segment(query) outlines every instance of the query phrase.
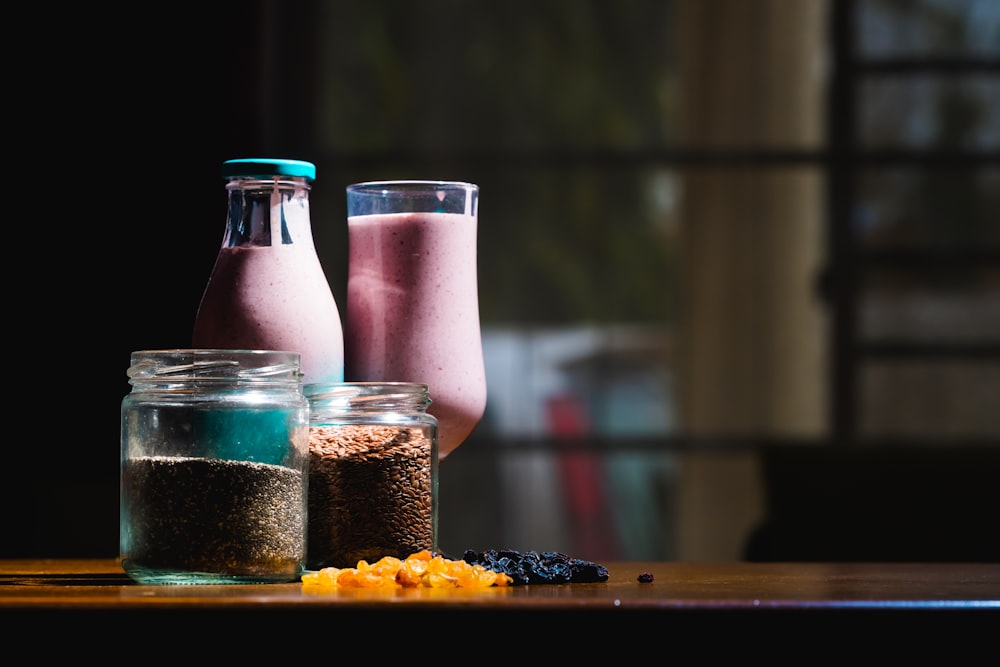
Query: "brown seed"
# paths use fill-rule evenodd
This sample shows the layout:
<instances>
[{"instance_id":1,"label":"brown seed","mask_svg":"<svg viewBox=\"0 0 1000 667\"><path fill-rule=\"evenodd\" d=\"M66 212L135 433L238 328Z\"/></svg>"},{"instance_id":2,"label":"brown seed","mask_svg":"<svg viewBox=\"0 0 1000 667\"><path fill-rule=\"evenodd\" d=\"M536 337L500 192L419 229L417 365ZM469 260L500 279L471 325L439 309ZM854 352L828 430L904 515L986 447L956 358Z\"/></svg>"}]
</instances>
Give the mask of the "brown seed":
<instances>
[{"instance_id":1,"label":"brown seed","mask_svg":"<svg viewBox=\"0 0 1000 667\"><path fill-rule=\"evenodd\" d=\"M307 565L311 570L326 567L355 567L359 560L375 561L387 555L403 558L418 551L434 549L432 457L432 442L419 427L352 424L333 426L311 426L309 441L310 456L307 558Z\"/></svg>"}]
</instances>

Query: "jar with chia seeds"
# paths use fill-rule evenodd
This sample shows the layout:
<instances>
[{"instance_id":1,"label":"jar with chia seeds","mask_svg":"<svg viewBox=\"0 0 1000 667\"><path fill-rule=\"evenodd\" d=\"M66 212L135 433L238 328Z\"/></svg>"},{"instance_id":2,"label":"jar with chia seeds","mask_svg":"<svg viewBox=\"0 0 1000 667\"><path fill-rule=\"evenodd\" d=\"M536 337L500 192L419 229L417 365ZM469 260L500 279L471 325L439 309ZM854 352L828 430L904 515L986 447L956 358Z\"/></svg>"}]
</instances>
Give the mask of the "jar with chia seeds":
<instances>
[{"instance_id":1,"label":"jar with chia seeds","mask_svg":"<svg viewBox=\"0 0 1000 667\"><path fill-rule=\"evenodd\" d=\"M304 394L298 352L257 350L173 349L132 352L128 373L131 390L121 403L120 556L125 573L140 584L229 584L289 582L299 579L305 568L309 406Z\"/></svg>"},{"instance_id":2,"label":"jar with chia seeds","mask_svg":"<svg viewBox=\"0 0 1000 667\"><path fill-rule=\"evenodd\" d=\"M307 383L303 390L310 404L307 569L356 567L360 559L373 563L387 555L402 559L423 549L437 554L438 426L436 418L426 411L431 402L427 384L399 382L361 382L353 383Z\"/></svg>"}]
</instances>

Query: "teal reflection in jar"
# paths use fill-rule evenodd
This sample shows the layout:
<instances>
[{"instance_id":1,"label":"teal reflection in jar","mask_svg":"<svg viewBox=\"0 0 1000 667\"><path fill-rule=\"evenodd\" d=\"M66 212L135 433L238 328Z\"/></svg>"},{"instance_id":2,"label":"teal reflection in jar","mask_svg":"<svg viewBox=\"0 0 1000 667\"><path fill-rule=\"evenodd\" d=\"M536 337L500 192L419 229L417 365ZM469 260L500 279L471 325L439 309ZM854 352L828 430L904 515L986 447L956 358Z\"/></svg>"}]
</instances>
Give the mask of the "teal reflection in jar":
<instances>
[{"instance_id":1,"label":"teal reflection in jar","mask_svg":"<svg viewBox=\"0 0 1000 667\"><path fill-rule=\"evenodd\" d=\"M121 404L120 558L128 576L143 584L262 583L294 581L304 572L308 473L308 402L303 393L298 353L279 351L178 349L133 352L128 373L132 388Z\"/></svg>"}]
</instances>

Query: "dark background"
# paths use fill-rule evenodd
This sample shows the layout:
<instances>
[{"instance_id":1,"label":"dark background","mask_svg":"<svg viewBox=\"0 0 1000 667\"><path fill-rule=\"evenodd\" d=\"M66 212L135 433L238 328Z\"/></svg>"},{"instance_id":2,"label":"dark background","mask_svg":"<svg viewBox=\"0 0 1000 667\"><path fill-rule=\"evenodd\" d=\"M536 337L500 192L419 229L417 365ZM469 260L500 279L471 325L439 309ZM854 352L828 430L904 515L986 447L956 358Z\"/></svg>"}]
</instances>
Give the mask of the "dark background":
<instances>
[{"instance_id":1,"label":"dark background","mask_svg":"<svg viewBox=\"0 0 1000 667\"><path fill-rule=\"evenodd\" d=\"M78 520L94 508L117 507L120 400L130 390L125 377L131 350L188 346L195 313L221 240L227 204L220 164L231 157L255 156L264 149L251 112L255 92L240 65L253 55L254 41L244 28L238 7L203 13L182 5L167 9L130 4L126 12L64 4L48 16L29 16L17 9L8 24L9 31L26 33L6 86L8 113L6 143L8 262L7 360L12 385L7 391L11 433L0 479L5 530L0 531L0 557L116 555L117 519L98 524Z\"/></svg>"}]
</instances>

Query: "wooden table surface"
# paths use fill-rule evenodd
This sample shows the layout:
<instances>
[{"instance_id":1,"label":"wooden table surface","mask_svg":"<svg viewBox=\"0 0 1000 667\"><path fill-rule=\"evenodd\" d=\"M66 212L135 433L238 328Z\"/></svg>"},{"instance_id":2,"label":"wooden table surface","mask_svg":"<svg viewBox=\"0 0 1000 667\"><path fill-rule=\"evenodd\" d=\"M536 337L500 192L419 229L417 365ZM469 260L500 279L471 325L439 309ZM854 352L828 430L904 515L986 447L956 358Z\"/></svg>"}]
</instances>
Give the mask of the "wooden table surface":
<instances>
[{"instance_id":1,"label":"wooden table surface","mask_svg":"<svg viewBox=\"0 0 1000 667\"><path fill-rule=\"evenodd\" d=\"M306 590L300 583L245 585L147 586L132 583L115 560L4 560L0 562L0 627L10 630L14 620L60 624L79 619L112 621L121 632L128 622L139 628L155 618L157 627L168 627L171 620L183 621L186 628L197 627L201 619L214 620L227 613L244 618L267 619L267 627L299 627L327 623L340 628L348 618L352 627L417 619L426 622L433 612L452 612L449 622L474 627L545 627L557 618L576 618L592 627L612 632L616 621L626 620L628 629L644 620L662 619L676 641L700 634L707 626L718 632L752 629L756 632L819 633L875 631L884 638L894 626L911 638L923 628L953 640L956 632L974 633L988 627L994 643L1000 634L1000 563L730 563L606 562L610 576L606 583L514 586L484 589ZM638 582L640 572L654 575L650 583Z\"/></svg>"},{"instance_id":2,"label":"wooden table surface","mask_svg":"<svg viewBox=\"0 0 1000 667\"><path fill-rule=\"evenodd\" d=\"M311 592L298 583L243 585L145 586L131 582L115 560L0 560L0 609L143 609L167 607L232 608L250 607L383 609L389 607L476 609L690 610L925 609L1000 609L1000 564L962 563L879 564L849 563L660 563L642 562L607 563L610 577L606 582L440 590L423 588L383 590L334 589ZM651 583L638 582L639 573L653 574Z\"/></svg>"}]
</instances>

